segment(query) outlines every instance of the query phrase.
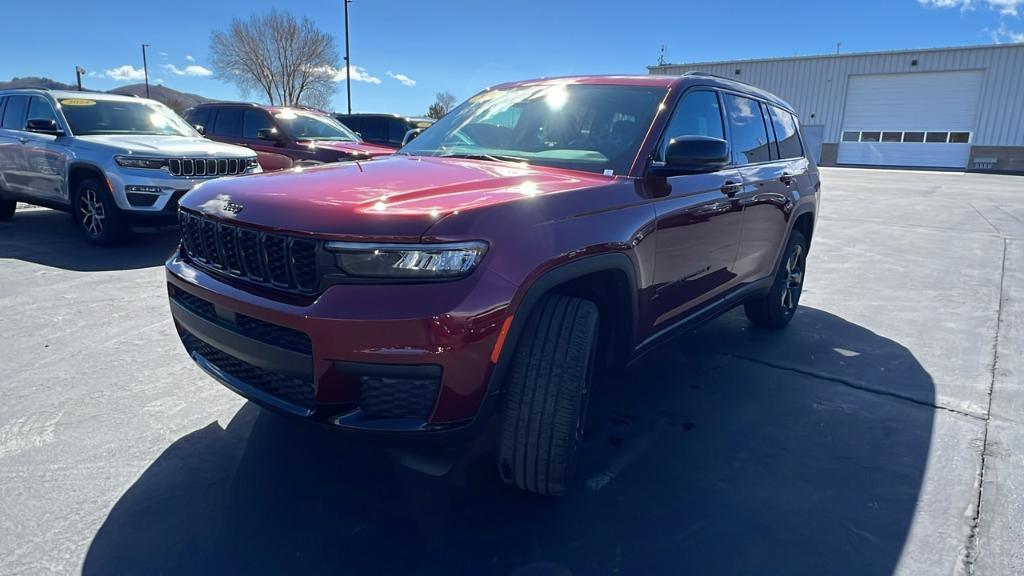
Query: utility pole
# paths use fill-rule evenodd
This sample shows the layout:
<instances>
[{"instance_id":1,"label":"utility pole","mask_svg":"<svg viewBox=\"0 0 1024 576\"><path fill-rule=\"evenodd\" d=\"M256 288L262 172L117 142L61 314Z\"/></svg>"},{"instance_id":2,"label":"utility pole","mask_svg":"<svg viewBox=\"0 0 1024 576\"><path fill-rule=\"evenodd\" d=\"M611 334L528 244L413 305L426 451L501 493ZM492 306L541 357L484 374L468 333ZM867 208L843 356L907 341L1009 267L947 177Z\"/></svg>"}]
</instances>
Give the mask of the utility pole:
<instances>
[{"instance_id":1,"label":"utility pole","mask_svg":"<svg viewBox=\"0 0 1024 576\"><path fill-rule=\"evenodd\" d=\"M80 66L76 65L75 69L76 73L76 78L78 92L83 90L81 77L86 71Z\"/></svg>"},{"instance_id":2,"label":"utility pole","mask_svg":"<svg viewBox=\"0 0 1024 576\"><path fill-rule=\"evenodd\" d=\"M145 81L146 97L150 99L150 91L148 79L148 69L146 53L146 48L151 45L143 43L142 46L143 61L144 67L144 77Z\"/></svg>"},{"instance_id":3,"label":"utility pole","mask_svg":"<svg viewBox=\"0 0 1024 576\"><path fill-rule=\"evenodd\" d=\"M346 78L347 114L352 114L351 91L351 67L349 45L349 28L348 5L352 0L343 0L344 8L345 43L345 56Z\"/></svg>"}]
</instances>

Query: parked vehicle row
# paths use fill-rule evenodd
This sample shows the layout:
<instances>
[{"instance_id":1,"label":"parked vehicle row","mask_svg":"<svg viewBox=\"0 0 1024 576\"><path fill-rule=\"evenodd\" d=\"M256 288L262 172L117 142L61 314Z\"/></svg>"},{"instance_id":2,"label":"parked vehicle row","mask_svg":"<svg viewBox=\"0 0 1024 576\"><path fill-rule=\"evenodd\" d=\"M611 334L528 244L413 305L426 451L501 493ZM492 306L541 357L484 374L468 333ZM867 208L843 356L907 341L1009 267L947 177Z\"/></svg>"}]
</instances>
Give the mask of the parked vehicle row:
<instances>
[{"instance_id":1,"label":"parked vehicle row","mask_svg":"<svg viewBox=\"0 0 1024 576\"><path fill-rule=\"evenodd\" d=\"M105 245L123 240L132 226L174 223L180 198L199 183L219 176L249 174L262 171L252 150L206 140L167 106L151 100L108 94L28 89L0 91L0 220L12 218L18 200L69 212L87 239Z\"/></svg>"},{"instance_id":2,"label":"parked vehicle row","mask_svg":"<svg viewBox=\"0 0 1024 576\"><path fill-rule=\"evenodd\" d=\"M771 329L786 326L799 304L820 186L817 168L807 155L793 109L773 95L738 82L696 73L679 77L581 77L505 84L474 95L393 155L363 163L345 163L204 183L180 201L181 246L165 263L171 310L180 339L193 360L216 380L264 407L353 433L399 443L430 442L454 448L479 431L493 412L502 416L496 468L504 482L539 494L560 495L569 490L582 439L594 375L631 360L655 343L742 304L751 322Z\"/></svg>"},{"instance_id":3,"label":"parked vehicle row","mask_svg":"<svg viewBox=\"0 0 1024 576\"><path fill-rule=\"evenodd\" d=\"M174 224L179 198L197 184L216 177L242 175L338 161L371 159L393 153L410 131L419 131L431 121L390 115L361 115L348 117L348 121L368 131L374 142L366 141L331 115L311 109L261 106L249 103L215 102L198 105L184 112L184 120L159 101L100 93L24 89L0 91L0 221L14 216L17 201L68 211L88 240L102 245L122 242L133 227Z\"/></svg>"},{"instance_id":4,"label":"parked vehicle row","mask_svg":"<svg viewBox=\"0 0 1024 576\"><path fill-rule=\"evenodd\" d=\"M335 118L357 134L366 142L396 148L401 147L406 141L410 132L423 130L430 126L435 120L429 118L405 117L394 114L378 114L357 113L353 114L336 114Z\"/></svg>"},{"instance_id":5,"label":"parked vehicle row","mask_svg":"<svg viewBox=\"0 0 1024 576\"><path fill-rule=\"evenodd\" d=\"M198 105L182 113L185 119L212 140L248 147L255 151L264 170L270 171L337 161L363 160L393 153L394 148L369 144L328 114L308 109L261 106L249 103L215 102Z\"/></svg>"}]
</instances>

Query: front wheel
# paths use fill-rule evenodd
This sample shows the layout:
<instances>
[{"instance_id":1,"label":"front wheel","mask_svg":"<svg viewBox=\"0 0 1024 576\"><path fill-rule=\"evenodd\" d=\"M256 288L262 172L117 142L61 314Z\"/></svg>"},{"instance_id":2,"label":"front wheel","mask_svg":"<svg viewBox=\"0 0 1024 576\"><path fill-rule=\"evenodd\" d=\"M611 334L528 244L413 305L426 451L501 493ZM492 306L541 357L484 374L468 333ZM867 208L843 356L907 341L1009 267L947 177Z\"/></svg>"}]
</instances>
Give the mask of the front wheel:
<instances>
[{"instance_id":1,"label":"front wheel","mask_svg":"<svg viewBox=\"0 0 1024 576\"><path fill-rule=\"evenodd\" d=\"M799 230L793 230L771 288L767 294L748 301L744 306L748 319L756 325L775 329L784 327L789 323L796 311L802 291L806 265L807 241Z\"/></svg>"},{"instance_id":2,"label":"front wheel","mask_svg":"<svg viewBox=\"0 0 1024 576\"><path fill-rule=\"evenodd\" d=\"M499 473L504 481L526 491L559 497L568 491L574 472L583 432L597 348L599 315L596 305L591 301L575 297L553 294L543 297L529 318L516 347L504 386L502 433L499 460Z\"/></svg>"},{"instance_id":3,"label":"front wheel","mask_svg":"<svg viewBox=\"0 0 1024 576\"><path fill-rule=\"evenodd\" d=\"M125 240L130 232L123 213L118 209L105 185L98 180L89 178L82 182L79 186L74 197L72 215L76 224L88 240L93 243L103 245L109 245L116 244Z\"/></svg>"}]
</instances>

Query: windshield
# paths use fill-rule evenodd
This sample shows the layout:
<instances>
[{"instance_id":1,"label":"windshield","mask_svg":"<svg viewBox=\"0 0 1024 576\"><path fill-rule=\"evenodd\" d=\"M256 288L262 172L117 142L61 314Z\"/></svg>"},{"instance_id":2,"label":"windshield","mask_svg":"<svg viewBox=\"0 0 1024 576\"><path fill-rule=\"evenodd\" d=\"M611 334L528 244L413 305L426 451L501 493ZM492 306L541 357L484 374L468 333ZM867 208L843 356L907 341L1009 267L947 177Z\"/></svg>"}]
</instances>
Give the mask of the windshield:
<instances>
[{"instance_id":1,"label":"windshield","mask_svg":"<svg viewBox=\"0 0 1024 576\"><path fill-rule=\"evenodd\" d=\"M288 136L294 140L315 140L348 141L359 142L358 136L333 118L325 115L308 113L291 110L284 110L273 115L280 126Z\"/></svg>"},{"instance_id":2,"label":"windshield","mask_svg":"<svg viewBox=\"0 0 1024 576\"><path fill-rule=\"evenodd\" d=\"M636 157L642 141L666 92L664 88L610 85L556 84L547 83L480 92L439 120L421 135L401 149L402 154L434 156L464 156L495 160L519 160L534 164L595 172L625 174Z\"/></svg>"},{"instance_id":3,"label":"windshield","mask_svg":"<svg viewBox=\"0 0 1024 576\"><path fill-rule=\"evenodd\" d=\"M134 101L89 99L85 98L68 98L59 100L62 111L74 135L128 134L187 136L198 136L197 132L169 108L160 103L143 100Z\"/></svg>"}]
</instances>

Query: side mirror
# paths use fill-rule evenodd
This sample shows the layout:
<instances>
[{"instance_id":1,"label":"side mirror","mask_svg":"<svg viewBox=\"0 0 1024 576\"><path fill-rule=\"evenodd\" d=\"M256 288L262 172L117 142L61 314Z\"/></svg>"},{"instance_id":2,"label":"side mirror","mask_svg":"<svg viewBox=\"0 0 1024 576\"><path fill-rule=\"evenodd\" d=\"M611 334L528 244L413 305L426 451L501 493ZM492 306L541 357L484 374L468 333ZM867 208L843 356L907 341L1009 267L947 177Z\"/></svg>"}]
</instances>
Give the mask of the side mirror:
<instances>
[{"instance_id":1,"label":"side mirror","mask_svg":"<svg viewBox=\"0 0 1024 576\"><path fill-rule=\"evenodd\" d=\"M58 127L57 122L53 119L29 119L26 124L26 130L31 132L56 136L61 136L65 133Z\"/></svg>"},{"instance_id":2,"label":"side mirror","mask_svg":"<svg viewBox=\"0 0 1024 576\"><path fill-rule=\"evenodd\" d=\"M205 130L205 126L200 124L195 124L197 125L194 125L195 130L201 135L205 135L206 131Z\"/></svg>"},{"instance_id":3,"label":"side mirror","mask_svg":"<svg viewBox=\"0 0 1024 576\"><path fill-rule=\"evenodd\" d=\"M424 130L424 128L418 128L407 131L403 138L401 145L403 147L410 142L419 136Z\"/></svg>"},{"instance_id":4,"label":"side mirror","mask_svg":"<svg viewBox=\"0 0 1024 576\"><path fill-rule=\"evenodd\" d=\"M257 130L257 138L261 140L265 140L277 142L281 140L281 138L278 132L275 128L265 128Z\"/></svg>"},{"instance_id":5,"label":"side mirror","mask_svg":"<svg viewBox=\"0 0 1024 576\"><path fill-rule=\"evenodd\" d=\"M728 142L718 138L703 136L682 136L671 139L666 151L664 164L652 166L652 173L663 177L677 175L713 172L726 167L730 161L730 148Z\"/></svg>"}]
</instances>

